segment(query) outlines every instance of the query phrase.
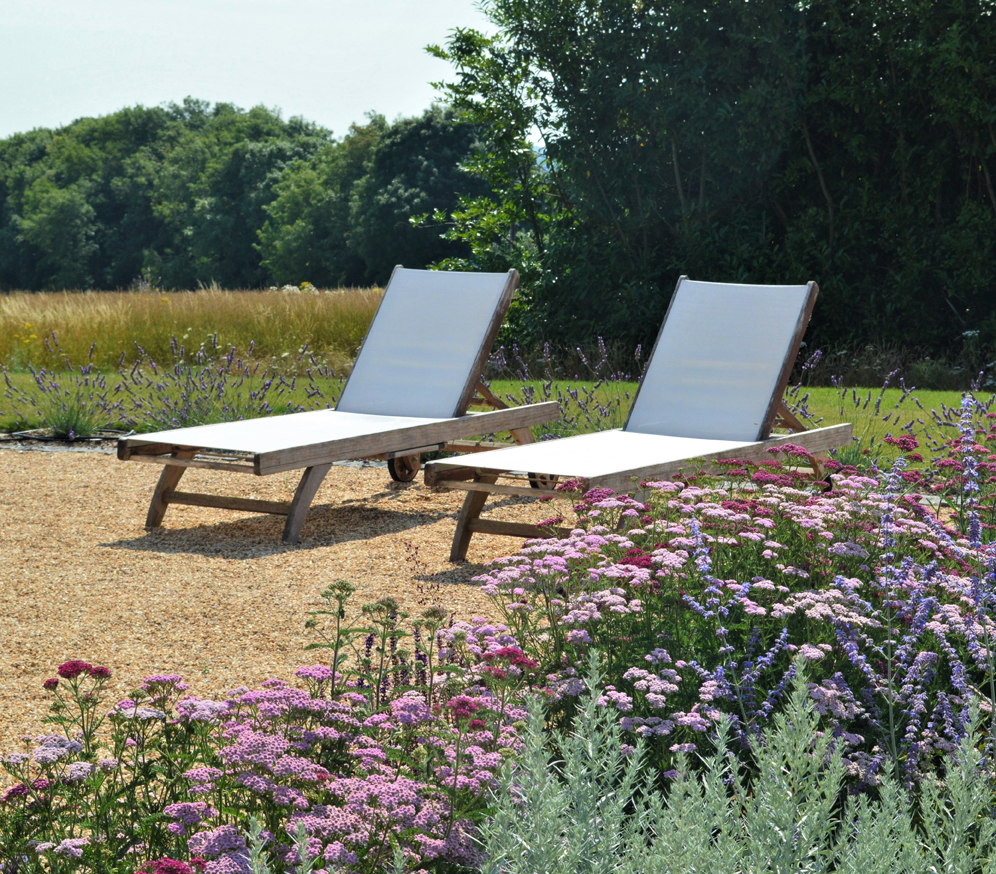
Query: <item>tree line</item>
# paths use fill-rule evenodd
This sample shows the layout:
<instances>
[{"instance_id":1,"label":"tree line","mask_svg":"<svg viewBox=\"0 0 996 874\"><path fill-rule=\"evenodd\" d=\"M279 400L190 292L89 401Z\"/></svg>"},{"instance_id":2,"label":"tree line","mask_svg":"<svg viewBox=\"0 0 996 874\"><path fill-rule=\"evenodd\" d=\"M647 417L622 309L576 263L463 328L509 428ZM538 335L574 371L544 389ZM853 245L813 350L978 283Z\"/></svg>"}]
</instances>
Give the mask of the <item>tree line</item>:
<instances>
[{"instance_id":1,"label":"tree line","mask_svg":"<svg viewBox=\"0 0 996 874\"><path fill-rule=\"evenodd\" d=\"M475 126L458 124L455 111L436 106L417 117L388 122L375 113L337 139L326 128L258 106L246 111L233 106L188 99L179 105L128 108L99 118L83 118L57 130L39 129L0 140L0 289L123 288L140 281L162 288L193 288L214 283L233 289L308 281L319 287L384 283L396 262L419 267L470 251L465 243L440 239L439 228L411 226L410 216L454 209L460 196L481 196L486 184L461 169L475 142Z\"/></svg>"}]
</instances>

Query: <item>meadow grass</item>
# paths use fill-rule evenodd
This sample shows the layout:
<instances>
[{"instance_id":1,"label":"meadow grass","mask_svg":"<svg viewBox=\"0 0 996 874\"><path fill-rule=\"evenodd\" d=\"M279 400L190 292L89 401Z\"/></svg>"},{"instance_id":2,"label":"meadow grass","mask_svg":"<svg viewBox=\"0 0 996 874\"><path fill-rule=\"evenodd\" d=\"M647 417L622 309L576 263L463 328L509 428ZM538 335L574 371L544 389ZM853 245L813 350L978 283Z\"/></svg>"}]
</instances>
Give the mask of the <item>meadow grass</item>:
<instances>
[{"instance_id":1,"label":"meadow grass","mask_svg":"<svg viewBox=\"0 0 996 874\"><path fill-rule=\"evenodd\" d=\"M799 393L810 395L806 406L814 421L824 426L850 422L854 425L854 434L867 444L873 437L877 442L889 434L893 434L912 421L914 430L918 435L926 428L930 430L933 423L932 409L942 416L945 409L959 408L963 392L951 390L914 390L908 395L896 388L879 389L818 387L803 389ZM977 396L984 403L993 395L986 393ZM876 400L881 397L881 401L876 415Z\"/></svg>"},{"instance_id":2,"label":"meadow grass","mask_svg":"<svg viewBox=\"0 0 996 874\"><path fill-rule=\"evenodd\" d=\"M267 392L267 397L272 413L261 413L251 399L274 373L270 371L241 380L232 380L204 406L204 422L231 417L222 415L222 406L238 411L245 418L305 409L321 409L335 402L344 382L341 377L332 379L317 375L311 379L287 376ZM561 399L566 413L560 422L537 429L537 436L552 433L558 436L623 426L629 406L627 392L635 391L635 383L599 383L591 381L572 381L547 384L551 399ZM160 407L164 389L136 383L129 378L130 369L106 374L106 407L113 407L102 427L156 431L158 423L143 421L141 410ZM42 427L46 404L32 373L7 372L0 383L0 432ZM509 404L546 401L543 383L503 380L490 383L492 389ZM76 377L75 372L55 372L43 382L71 386ZM176 402L179 386L167 392L172 402ZM314 394L317 386L323 395Z\"/></svg>"},{"instance_id":3,"label":"meadow grass","mask_svg":"<svg viewBox=\"0 0 996 874\"><path fill-rule=\"evenodd\" d=\"M255 359L292 357L306 345L317 357L337 370L347 367L353 359L377 309L381 293L380 289L342 289L328 292L292 294L278 291L114 292L76 292L12 293L0 295L0 364L9 371L26 371L29 366L51 368L66 358L75 364L86 361L94 343L93 364L104 372L112 371L121 359L128 365L141 357L139 346L156 362L173 361L173 338L193 353L203 344L211 345L215 333L220 348L250 349ZM53 333L59 349L54 355L50 348Z\"/></svg>"}]
</instances>

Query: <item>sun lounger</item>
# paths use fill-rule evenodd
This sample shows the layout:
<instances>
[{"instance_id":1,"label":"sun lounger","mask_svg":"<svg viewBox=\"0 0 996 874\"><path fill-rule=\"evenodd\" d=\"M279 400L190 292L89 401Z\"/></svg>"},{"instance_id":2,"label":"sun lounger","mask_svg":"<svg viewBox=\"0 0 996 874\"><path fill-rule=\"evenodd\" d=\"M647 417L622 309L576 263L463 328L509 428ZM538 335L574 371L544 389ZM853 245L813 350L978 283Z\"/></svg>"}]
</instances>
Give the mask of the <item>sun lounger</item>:
<instances>
[{"instance_id":1,"label":"sun lounger","mask_svg":"<svg viewBox=\"0 0 996 874\"><path fill-rule=\"evenodd\" d=\"M419 453L435 450L481 451L496 445L463 439L508 431L518 444L533 442L530 426L551 422L559 416L559 405L547 403L508 408L480 382L482 370L515 290L518 273L490 274L410 270L396 267L335 410L322 410L192 427L134 436L118 441L118 459L164 464L146 519L147 528L159 526L170 503L285 515L284 542L296 543L313 497L333 462L361 458L387 458L392 478L410 481L419 469ZM304 472L291 503L286 503L177 491L176 487L188 467L266 475L303 468ZM471 405L494 407L490 412L466 412Z\"/></svg>"},{"instance_id":2,"label":"sun lounger","mask_svg":"<svg viewBox=\"0 0 996 874\"><path fill-rule=\"evenodd\" d=\"M426 467L425 483L469 492L459 516L450 558L454 561L464 559L474 532L525 537L545 536L537 526L479 518L489 494L537 496L556 493L551 488L556 477L584 478L591 487L610 488L621 493L637 491L640 482L668 477L693 467L692 461L707 463L731 458L770 459L769 449L787 441L803 447L815 456L852 441L851 424L807 430L783 404L782 398L817 296L817 286L758 286L694 282L683 276L678 282L648 366L624 428L498 450L475 459L470 468L464 458L433 461ZM498 477L526 471L520 484L497 484ZM797 433L771 436L775 426Z\"/></svg>"}]
</instances>

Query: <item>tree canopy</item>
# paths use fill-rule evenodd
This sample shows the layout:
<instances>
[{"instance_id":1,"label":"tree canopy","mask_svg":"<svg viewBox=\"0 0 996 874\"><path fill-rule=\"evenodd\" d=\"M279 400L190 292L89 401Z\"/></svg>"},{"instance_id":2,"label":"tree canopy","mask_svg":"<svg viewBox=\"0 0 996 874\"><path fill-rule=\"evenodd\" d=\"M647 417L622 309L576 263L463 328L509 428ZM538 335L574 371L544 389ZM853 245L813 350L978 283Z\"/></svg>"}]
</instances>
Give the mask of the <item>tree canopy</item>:
<instances>
[{"instance_id":1,"label":"tree canopy","mask_svg":"<svg viewBox=\"0 0 996 874\"><path fill-rule=\"evenodd\" d=\"M811 339L829 345L880 343L951 353L969 336L975 345L996 345L996 0L482 0L494 35L458 28L435 54L453 63L454 80L440 85L448 104L393 123L373 114L338 138L316 125L257 106L248 111L189 99L178 105L131 109L0 140L0 288L124 287L140 276L166 288L214 282L231 288L309 281L318 285L382 283L396 264L521 271L521 293L510 318L514 333L523 341L648 343L656 333L678 275L720 281L821 284Z\"/></svg>"}]
</instances>

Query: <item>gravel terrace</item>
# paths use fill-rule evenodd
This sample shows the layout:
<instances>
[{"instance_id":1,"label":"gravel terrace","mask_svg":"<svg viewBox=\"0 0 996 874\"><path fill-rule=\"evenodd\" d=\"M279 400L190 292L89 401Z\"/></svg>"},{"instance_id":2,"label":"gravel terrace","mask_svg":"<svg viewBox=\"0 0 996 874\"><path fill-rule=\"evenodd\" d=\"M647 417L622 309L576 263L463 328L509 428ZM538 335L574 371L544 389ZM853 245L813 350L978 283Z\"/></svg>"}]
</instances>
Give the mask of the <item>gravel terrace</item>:
<instances>
[{"instance_id":1,"label":"gravel terrace","mask_svg":"<svg viewBox=\"0 0 996 874\"><path fill-rule=\"evenodd\" d=\"M291 680L294 668L321 660L322 653L303 651L316 637L304 627L307 611L321 605L319 593L328 583L345 578L357 586L354 607L389 594L408 610L418 610L416 584L439 586L439 602L459 618L488 614L489 604L471 580L489 559L515 552L521 540L475 535L466 563L451 564L447 557L463 492L432 491L420 483L394 484L383 467L333 467L315 500L299 545L281 544L283 518L175 505L169 508L163 528L147 532L142 525L160 467L119 461L107 452L33 451L2 447L0 461L0 753L15 751L22 735L42 733L49 698L40 685L66 659L80 659L112 669L107 705L124 697L146 674L170 672L182 673L196 695L220 695L239 685L255 686L271 676ZM191 469L184 477L182 488L272 500L289 500L298 479L294 472L262 478ZM490 499L491 518L534 522L553 514L551 505L520 498Z\"/></svg>"}]
</instances>

